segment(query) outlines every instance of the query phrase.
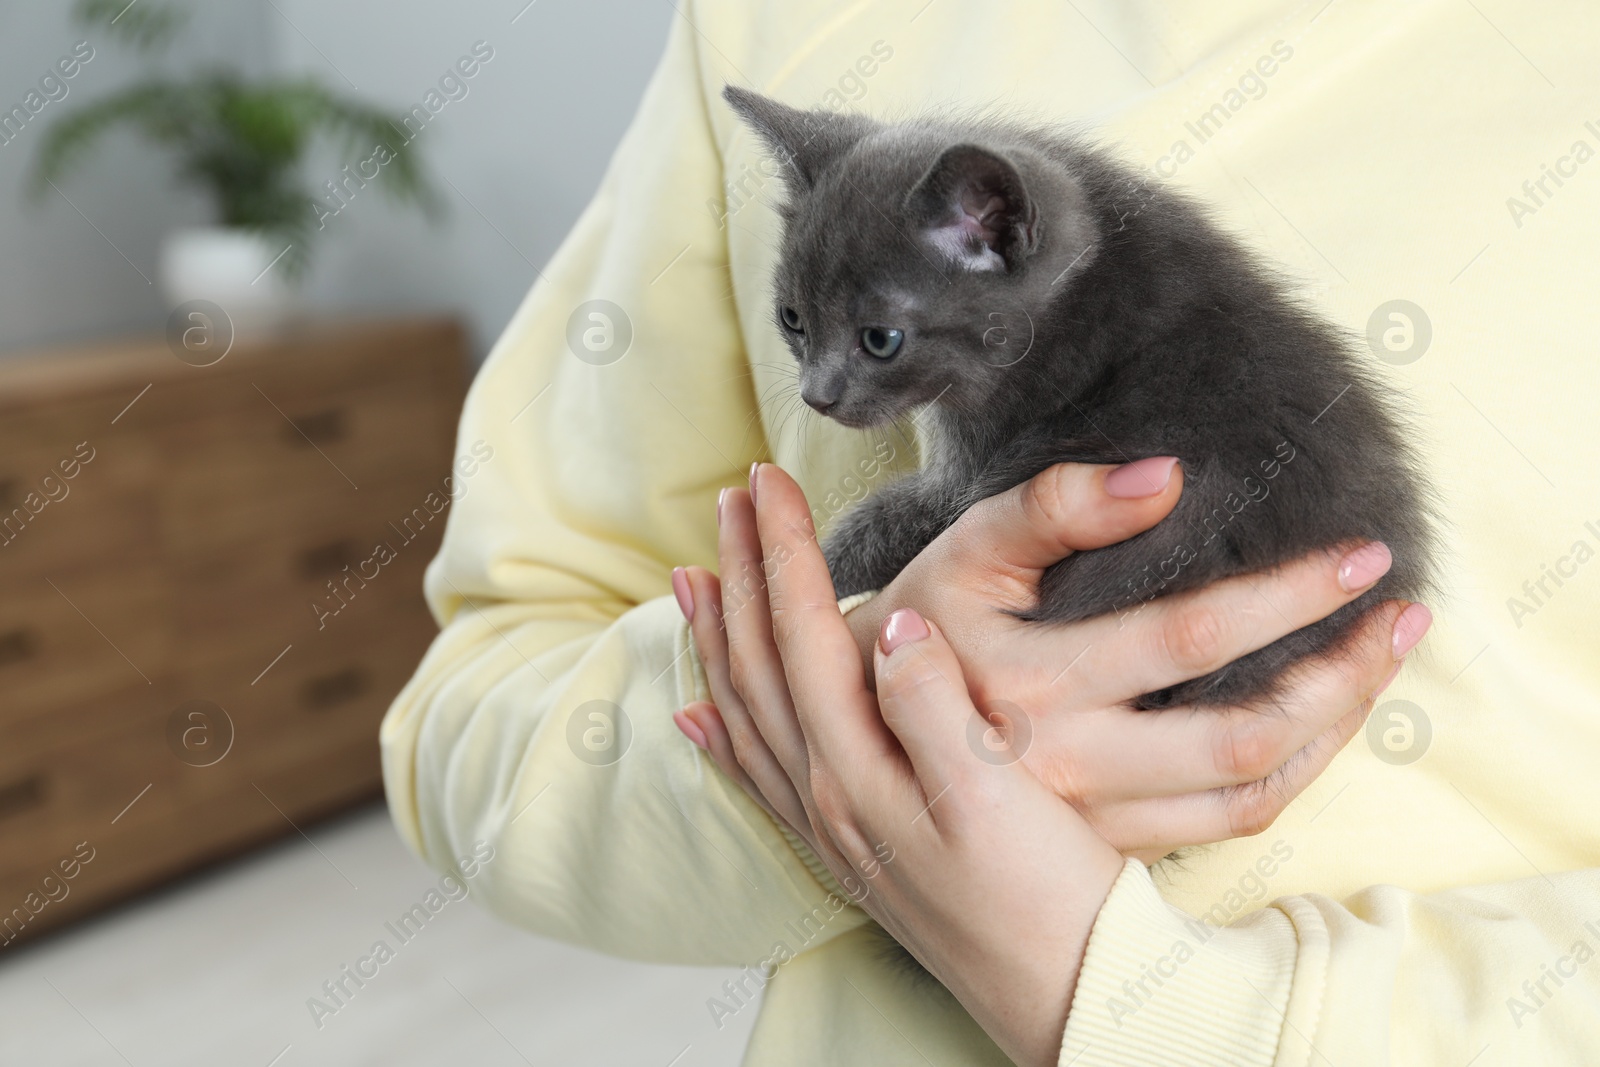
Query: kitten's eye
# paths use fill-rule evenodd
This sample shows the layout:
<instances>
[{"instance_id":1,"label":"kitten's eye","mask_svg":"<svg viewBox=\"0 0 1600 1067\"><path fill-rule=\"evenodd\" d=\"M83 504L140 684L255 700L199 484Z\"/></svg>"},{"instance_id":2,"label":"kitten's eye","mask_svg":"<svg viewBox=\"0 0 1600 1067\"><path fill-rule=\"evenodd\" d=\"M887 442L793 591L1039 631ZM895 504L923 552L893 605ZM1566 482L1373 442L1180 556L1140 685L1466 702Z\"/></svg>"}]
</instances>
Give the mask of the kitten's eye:
<instances>
[{"instance_id":1,"label":"kitten's eye","mask_svg":"<svg viewBox=\"0 0 1600 1067\"><path fill-rule=\"evenodd\" d=\"M784 325L793 332L800 333L804 332L800 317L797 311L791 307L785 306L781 310L781 318Z\"/></svg>"},{"instance_id":2,"label":"kitten's eye","mask_svg":"<svg viewBox=\"0 0 1600 1067\"><path fill-rule=\"evenodd\" d=\"M886 360L893 357L901 347L904 339L903 331L897 329L878 327L866 327L861 334L861 345L868 353L876 358Z\"/></svg>"}]
</instances>

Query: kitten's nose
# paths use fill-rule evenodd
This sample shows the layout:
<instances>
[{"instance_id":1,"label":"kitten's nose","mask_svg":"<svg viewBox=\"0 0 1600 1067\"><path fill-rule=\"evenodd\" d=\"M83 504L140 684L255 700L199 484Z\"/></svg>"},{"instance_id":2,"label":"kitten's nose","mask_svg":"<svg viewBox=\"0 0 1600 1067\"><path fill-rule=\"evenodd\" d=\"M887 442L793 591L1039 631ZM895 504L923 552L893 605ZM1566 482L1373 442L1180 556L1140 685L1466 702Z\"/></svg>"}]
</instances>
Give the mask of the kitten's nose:
<instances>
[{"instance_id":1,"label":"kitten's nose","mask_svg":"<svg viewBox=\"0 0 1600 1067\"><path fill-rule=\"evenodd\" d=\"M804 376L800 384L802 399L815 410L825 415L836 406L845 390L846 375L838 370L819 370Z\"/></svg>"}]
</instances>

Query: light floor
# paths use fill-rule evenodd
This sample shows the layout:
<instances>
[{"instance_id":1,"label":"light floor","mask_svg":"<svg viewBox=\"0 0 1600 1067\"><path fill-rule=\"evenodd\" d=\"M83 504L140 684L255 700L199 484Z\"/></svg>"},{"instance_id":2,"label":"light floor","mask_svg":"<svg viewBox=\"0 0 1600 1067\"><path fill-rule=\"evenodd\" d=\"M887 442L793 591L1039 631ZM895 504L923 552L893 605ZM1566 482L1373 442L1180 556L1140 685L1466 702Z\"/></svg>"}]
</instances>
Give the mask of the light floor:
<instances>
[{"instance_id":1,"label":"light floor","mask_svg":"<svg viewBox=\"0 0 1600 1067\"><path fill-rule=\"evenodd\" d=\"M449 903L335 1014L315 1025L305 1001L381 938L397 944L384 925L418 902L439 880L406 851L381 807L374 806L268 849L29 946L0 950L0 1064L18 1067L312 1067L370 1067L630 1064L645 1067L717 1067L738 1064L756 1011L752 1006L716 1029L705 1003L734 971L628 963L531 935L491 918L470 899Z\"/></svg>"}]
</instances>

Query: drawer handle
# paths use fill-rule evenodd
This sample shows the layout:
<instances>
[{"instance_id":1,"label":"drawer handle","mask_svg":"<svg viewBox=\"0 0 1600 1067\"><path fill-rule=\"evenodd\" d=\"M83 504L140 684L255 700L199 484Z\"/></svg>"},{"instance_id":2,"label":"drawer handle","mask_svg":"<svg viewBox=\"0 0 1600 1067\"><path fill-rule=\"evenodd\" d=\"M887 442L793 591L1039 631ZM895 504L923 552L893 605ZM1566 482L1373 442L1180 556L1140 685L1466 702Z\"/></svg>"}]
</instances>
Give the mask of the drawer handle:
<instances>
[{"instance_id":1,"label":"drawer handle","mask_svg":"<svg viewBox=\"0 0 1600 1067\"><path fill-rule=\"evenodd\" d=\"M303 687L301 695L303 704L312 710L321 711L351 701L365 694L369 687L369 678L366 670L360 667L350 667L332 673L308 680Z\"/></svg>"},{"instance_id":2,"label":"drawer handle","mask_svg":"<svg viewBox=\"0 0 1600 1067\"><path fill-rule=\"evenodd\" d=\"M0 785L0 820L23 814L43 804L45 793L45 782L42 775L35 775L21 780Z\"/></svg>"},{"instance_id":3,"label":"drawer handle","mask_svg":"<svg viewBox=\"0 0 1600 1067\"><path fill-rule=\"evenodd\" d=\"M37 651L37 641L34 631L26 628L20 628L0 633L0 667L32 659Z\"/></svg>"},{"instance_id":4,"label":"drawer handle","mask_svg":"<svg viewBox=\"0 0 1600 1067\"><path fill-rule=\"evenodd\" d=\"M344 568L356 565L362 557L351 539L340 539L303 550L299 555L298 568L302 578L317 579L340 572Z\"/></svg>"},{"instance_id":5,"label":"drawer handle","mask_svg":"<svg viewBox=\"0 0 1600 1067\"><path fill-rule=\"evenodd\" d=\"M291 444L299 447L323 445L343 440L347 433L345 411L341 408L334 408L302 416L290 427L286 427L283 432L286 440Z\"/></svg>"}]
</instances>

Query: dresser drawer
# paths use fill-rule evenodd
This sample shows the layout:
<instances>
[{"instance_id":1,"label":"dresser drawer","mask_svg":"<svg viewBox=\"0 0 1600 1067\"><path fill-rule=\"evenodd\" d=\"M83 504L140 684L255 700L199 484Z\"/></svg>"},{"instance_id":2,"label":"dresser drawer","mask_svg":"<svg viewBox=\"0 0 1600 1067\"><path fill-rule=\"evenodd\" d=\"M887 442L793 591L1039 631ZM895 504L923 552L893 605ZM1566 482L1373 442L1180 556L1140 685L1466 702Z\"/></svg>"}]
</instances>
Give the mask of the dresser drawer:
<instances>
[{"instance_id":1,"label":"dresser drawer","mask_svg":"<svg viewBox=\"0 0 1600 1067\"><path fill-rule=\"evenodd\" d=\"M277 337L239 343L221 362L205 367L175 365L168 351L158 357L163 365L176 370L176 376L159 383L137 408L152 418L151 426L165 426L217 416L222 417L263 404L262 394L290 412L303 403L315 404L318 398L397 380L431 376L436 384L430 392L447 399L440 410L459 402L466 341L455 324L429 320L410 323L330 324L305 330L291 328Z\"/></svg>"},{"instance_id":2,"label":"dresser drawer","mask_svg":"<svg viewBox=\"0 0 1600 1067\"><path fill-rule=\"evenodd\" d=\"M418 546L428 550L438 542L451 502L425 478L409 479L417 483L372 487L332 504L315 494L279 497L257 523L184 519L177 512L167 517L166 522L208 526L205 532L190 529L181 547L169 541L167 566L175 579L187 583L210 583L248 580L252 575L279 580L324 580L373 555L380 541L398 555Z\"/></svg>"},{"instance_id":3,"label":"dresser drawer","mask_svg":"<svg viewBox=\"0 0 1600 1067\"><path fill-rule=\"evenodd\" d=\"M13 800L31 795L24 785L31 777L31 761L38 755L97 743L107 737L125 732L131 724L145 723L177 706L181 692L168 676L158 674L149 685L134 675L128 684L91 698L75 697L48 703L42 702L26 706L8 704L0 718L0 794L14 786ZM6 810L6 802L0 799L0 814Z\"/></svg>"},{"instance_id":4,"label":"dresser drawer","mask_svg":"<svg viewBox=\"0 0 1600 1067\"><path fill-rule=\"evenodd\" d=\"M126 439L139 436L128 431L131 420L121 417L129 402L139 397L140 389L131 386L125 392L108 392L78 397L63 397L23 407L6 407L0 410L0 468L4 467L14 454L35 450L70 455L76 444L86 441L98 448L114 435Z\"/></svg>"},{"instance_id":5,"label":"dresser drawer","mask_svg":"<svg viewBox=\"0 0 1600 1067\"><path fill-rule=\"evenodd\" d=\"M389 614L364 623L330 628L259 657L232 658L198 666L180 680L186 699L205 700L225 709L233 728L233 748L215 767L224 776L282 773L329 752L369 751L376 760L378 727L390 703L405 684L437 631L424 609ZM377 763L363 760L361 765L373 771Z\"/></svg>"},{"instance_id":6,"label":"dresser drawer","mask_svg":"<svg viewBox=\"0 0 1600 1067\"><path fill-rule=\"evenodd\" d=\"M385 709L406 680L434 632L421 612L407 624L394 620L295 648L251 684L249 663L223 663L194 672L182 682L140 687L105 702L114 715L89 718L82 706L52 718L49 729L34 729L27 745L0 746L0 908L16 907L83 841L96 855L71 883L69 897L44 907L22 933L32 935L198 865L287 834L320 817L382 793L377 733ZM183 735L189 723L206 734L193 745Z\"/></svg>"},{"instance_id":7,"label":"dresser drawer","mask_svg":"<svg viewBox=\"0 0 1600 1067\"><path fill-rule=\"evenodd\" d=\"M0 416L0 586L18 577L51 574L80 565L84 559L103 559L112 554L126 563L147 563L158 557L154 490L159 462L153 442L109 425L112 416L99 407L76 406L50 412L46 417Z\"/></svg>"},{"instance_id":8,"label":"dresser drawer","mask_svg":"<svg viewBox=\"0 0 1600 1067\"><path fill-rule=\"evenodd\" d=\"M26 767L12 766L0 779L0 941L37 934L196 867L286 835L331 812L379 794L381 783L375 742L344 739L325 745L290 767L248 767L231 754L209 768L186 765L174 756L167 741L170 710L164 707L108 737L35 754ZM71 862L92 855L87 863Z\"/></svg>"},{"instance_id":9,"label":"dresser drawer","mask_svg":"<svg viewBox=\"0 0 1600 1067\"><path fill-rule=\"evenodd\" d=\"M172 473L161 486L164 538L175 555L243 541L259 542L292 531L307 513L371 511L367 498L403 489L419 503L430 490L444 491L443 480L450 471L450 439L437 433L437 402L426 390L426 379L417 378L323 397L284 409L288 418L263 401L224 420L205 420L174 428L163 435L163 447L174 459Z\"/></svg>"},{"instance_id":10,"label":"dresser drawer","mask_svg":"<svg viewBox=\"0 0 1600 1067\"><path fill-rule=\"evenodd\" d=\"M47 905L23 932L31 935L195 866L286 834L326 814L382 793L377 732L387 706L406 681L435 631L424 613L406 623L393 620L295 648L251 684L249 663L222 663L195 672L182 681L137 688L105 702L112 715L89 718L82 707L53 717L48 730L35 728L27 745L0 746L0 906L11 909L39 890L42 878L84 841L96 854L71 883L68 898ZM205 730L204 747L187 743L182 730L190 722ZM184 716L185 709L204 707L203 718Z\"/></svg>"},{"instance_id":11,"label":"dresser drawer","mask_svg":"<svg viewBox=\"0 0 1600 1067\"><path fill-rule=\"evenodd\" d=\"M206 662L232 655L251 644L314 641L396 613L427 614L421 586L426 567L436 551L446 515L442 512L409 541L403 537L410 529L361 514L314 515L292 532L263 543L196 555L171 569L182 592L175 601L175 632L186 653ZM400 502L378 513L402 515ZM396 493L395 501L410 499Z\"/></svg>"},{"instance_id":12,"label":"dresser drawer","mask_svg":"<svg viewBox=\"0 0 1600 1067\"><path fill-rule=\"evenodd\" d=\"M58 724L48 747L26 750L7 745L0 759L0 874L16 873L54 862L56 853L87 837L102 839L150 819L171 812L180 771L187 770L171 753L165 741L167 719L176 697L173 688L126 695L117 702L118 721L113 729L75 730L71 721ZM138 802L122 816L123 809L138 798Z\"/></svg>"},{"instance_id":13,"label":"dresser drawer","mask_svg":"<svg viewBox=\"0 0 1600 1067\"><path fill-rule=\"evenodd\" d=\"M142 683L147 685L165 675L172 657L171 589L155 567L122 567L105 560L97 560L95 567L60 573L57 578L20 579L0 587L0 730L23 719L72 702L91 701Z\"/></svg>"}]
</instances>

